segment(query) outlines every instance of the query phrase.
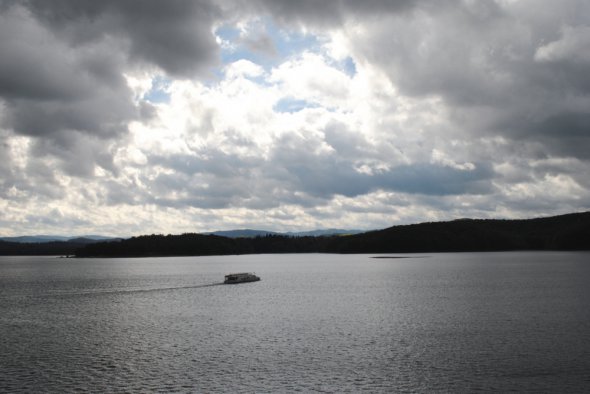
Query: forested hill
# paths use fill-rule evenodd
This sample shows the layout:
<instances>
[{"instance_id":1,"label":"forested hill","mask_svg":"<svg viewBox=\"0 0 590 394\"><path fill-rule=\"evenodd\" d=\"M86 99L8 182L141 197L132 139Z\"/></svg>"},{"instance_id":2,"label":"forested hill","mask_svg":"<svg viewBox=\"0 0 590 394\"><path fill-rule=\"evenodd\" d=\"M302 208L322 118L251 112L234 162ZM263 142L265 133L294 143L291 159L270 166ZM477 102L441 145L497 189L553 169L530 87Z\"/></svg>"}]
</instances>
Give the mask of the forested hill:
<instances>
[{"instance_id":1,"label":"forested hill","mask_svg":"<svg viewBox=\"0 0 590 394\"><path fill-rule=\"evenodd\" d=\"M396 226L381 230L355 235L333 242L329 251L339 253L370 253L482 251L523 250L590 250L590 212L585 212L545 218L518 220L493 220L463 219L452 221Z\"/></svg>"},{"instance_id":2,"label":"forested hill","mask_svg":"<svg viewBox=\"0 0 590 394\"><path fill-rule=\"evenodd\" d=\"M293 237L278 235L269 235L251 238L231 238L214 235L194 234L184 234L180 235L148 235L135 237L117 242L106 242L89 245L77 251L76 255L80 257L129 257L215 255L244 254L271 253L311 253L324 251L327 238L323 237Z\"/></svg>"},{"instance_id":3,"label":"forested hill","mask_svg":"<svg viewBox=\"0 0 590 394\"><path fill-rule=\"evenodd\" d=\"M99 241L85 238L76 238L63 241L24 242L13 242L0 240L0 255L17 255L30 256L35 255L39 256L44 255L73 255L85 245Z\"/></svg>"},{"instance_id":4,"label":"forested hill","mask_svg":"<svg viewBox=\"0 0 590 394\"><path fill-rule=\"evenodd\" d=\"M82 257L95 256L110 257L170 256L193 255L213 255L267 253L375 253L491 251L518 250L590 250L590 212L585 212L538 219L518 220L488 220L466 219L452 221L396 226L382 230L347 236L309 237L293 237L278 235L270 235L252 238L229 238L212 235L195 234L142 236L120 241L95 243L79 249L76 254Z\"/></svg>"}]
</instances>

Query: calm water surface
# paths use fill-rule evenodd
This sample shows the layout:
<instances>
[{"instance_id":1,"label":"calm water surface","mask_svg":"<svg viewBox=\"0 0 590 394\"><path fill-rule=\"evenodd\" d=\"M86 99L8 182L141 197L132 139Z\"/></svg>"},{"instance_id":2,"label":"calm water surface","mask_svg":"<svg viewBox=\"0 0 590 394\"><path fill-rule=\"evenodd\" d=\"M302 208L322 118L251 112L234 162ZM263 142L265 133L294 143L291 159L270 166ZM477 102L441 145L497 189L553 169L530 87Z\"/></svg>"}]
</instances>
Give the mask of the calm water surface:
<instances>
[{"instance_id":1,"label":"calm water surface","mask_svg":"<svg viewBox=\"0 0 590 394\"><path fill-rule=\"evenodd\" d=\"M131 259L62 259L47 257L0 257L0 392L60 392L79 391L102 392L313 392L470 392L475 391L590 392L590 253L543 253L521 252L412 255L403 259L374 259L367 255L266 255ZM238 285L217 285L225 274L235 271L254 271L263 278L260 282Z\"/></svg>"}]
</instances>

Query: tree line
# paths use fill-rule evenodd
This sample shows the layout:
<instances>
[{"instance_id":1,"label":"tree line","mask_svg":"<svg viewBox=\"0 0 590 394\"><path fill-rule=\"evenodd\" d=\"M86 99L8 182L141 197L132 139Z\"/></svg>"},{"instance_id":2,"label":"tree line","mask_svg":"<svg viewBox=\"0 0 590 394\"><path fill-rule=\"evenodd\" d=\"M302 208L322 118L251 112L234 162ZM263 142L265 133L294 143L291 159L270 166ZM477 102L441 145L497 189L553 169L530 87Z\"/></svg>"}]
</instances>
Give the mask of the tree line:
<instances>
[{"instance_id":1,"label":"tree line","mask_svg":"<svg viewBox=\"0 0 590 394\"><path fill-rule=\"evenodd\" d=\"M193 234L171 235L149 235L136 237L121 241L90 244L77 251L76 255L82 257L95 256L106 257L177 256L275 253L399 253L534 250L590 250L590 212L545 218L522 220L475 220L471 219L398 226L360 234L343 236L297 237L281 235L269 235L252 238L229 238L213 235Z\"/></svg>"},{"instance_id":2,"label":"tree line","mask_svg":"<svg viewBox=\"0 0 590 394\"><path fill-rule=\"evenodd\" d=\"M179 256L280 253L404 253L533 250L590 250L590 212L585 212L544 218L520 220L465 219L445 222L436 222L395 226L386 229L346 236L292 236L271 234L252 238L229 238L220 236L191 233L176 235L146 235L120 240L87 244L72 242L59 242L28 244L0 241L0 255L75 255L79 257L124 257Z\"/></svg>"}]
</instances>

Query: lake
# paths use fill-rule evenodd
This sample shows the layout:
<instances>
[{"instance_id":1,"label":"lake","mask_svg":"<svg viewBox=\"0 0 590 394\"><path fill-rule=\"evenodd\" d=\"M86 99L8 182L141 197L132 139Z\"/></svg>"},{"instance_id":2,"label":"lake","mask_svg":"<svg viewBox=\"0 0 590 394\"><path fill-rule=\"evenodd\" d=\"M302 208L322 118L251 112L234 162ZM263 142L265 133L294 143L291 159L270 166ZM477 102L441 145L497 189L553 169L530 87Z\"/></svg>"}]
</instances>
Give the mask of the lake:
<instances>
[{"instance_id":1,"label":"lake","mask_svg":"<svg viewBox=\"0 0 590 394\"><path fill-rule=\"evenodd\" d=\"M528 392L588 392L590 385L590 252L508 252L402 255L408 258L374 258L370 255L301 254L119 259L61 259L53 257L0 257L0 392L65 392L78 391L101 392L433 392L511 391ZM221 286L224 274L251 270L263 278L260 282Z\"/></svg>"}]
</instances>

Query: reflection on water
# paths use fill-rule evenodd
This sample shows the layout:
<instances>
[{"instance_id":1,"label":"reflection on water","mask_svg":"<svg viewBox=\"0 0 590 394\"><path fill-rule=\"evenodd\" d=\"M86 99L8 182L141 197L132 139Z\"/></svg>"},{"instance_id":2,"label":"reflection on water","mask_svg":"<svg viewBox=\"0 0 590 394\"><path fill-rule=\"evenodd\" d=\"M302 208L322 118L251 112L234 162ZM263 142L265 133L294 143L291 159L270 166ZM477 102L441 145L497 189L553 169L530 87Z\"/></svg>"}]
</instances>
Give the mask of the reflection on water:
<instances>
[{"instance_id":1,"label":"reflection on water","mask_svg":"<svg viewBox=\"0 0 590 394\"><path fill-rule=\"evenodd\" d=\"M470 253L462 254L405 255L403 259L373 259L368 255L281 255L135 259L62 259L31 257L0 257L0 392L31 391L227 392L344 391L398 392L403 391L585 391L590 383L590 308L588 253ZM256 271L263 279L259 282L221 287L222 276L233 271Z\"/></svg>"}]
</instances>

